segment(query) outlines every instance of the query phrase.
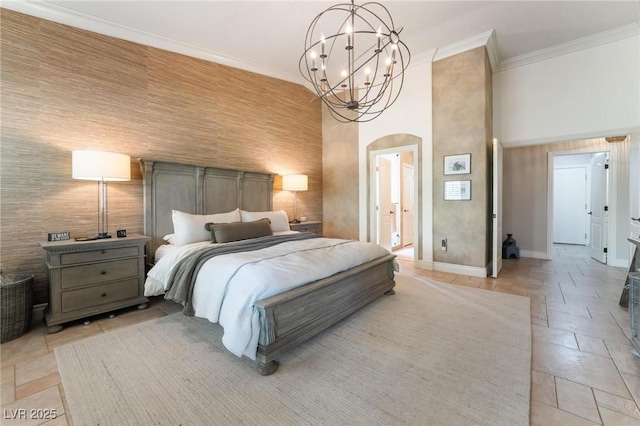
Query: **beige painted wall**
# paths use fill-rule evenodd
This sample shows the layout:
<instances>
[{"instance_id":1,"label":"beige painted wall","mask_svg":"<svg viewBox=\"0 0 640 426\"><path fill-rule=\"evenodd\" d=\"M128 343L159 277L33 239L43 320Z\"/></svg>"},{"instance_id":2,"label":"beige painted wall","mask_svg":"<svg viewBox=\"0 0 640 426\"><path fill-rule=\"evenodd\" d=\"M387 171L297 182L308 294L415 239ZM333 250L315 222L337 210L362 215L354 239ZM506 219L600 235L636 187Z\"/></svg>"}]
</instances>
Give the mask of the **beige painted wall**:
<instances>
[{"instance_id":1,"label":"beige painted wall","mask_svg":"<svg viewBox=\"0 0 640 426\"><path fill-rule=\"evenodd\" d=\"M36 273L36 304L47 300L45 257L37 242L46 240L47 232L70 231L73 236L95 234L97 230L98 188L95 182L72 180L71 175L71 151L77 149L99 149L127 154L132 157L132 181L109 184L109 230L126 229L131 233L141 233L143 225L141 176L136 159L142 158L279 174L300 173L309 174L309 191L298 193L298 215L322 221L322 131L320 102L311 103L311 92L299 85L70 27L0 8L1 46L1 181L0 267L4 273ZM292 216L293 194L281 190L281 176L275 176L274 209L284 209Z\"/></svg>"},{"instance_id":2,"label":"beige painted wall","mask_svg":"<svg viewBox=\"0 0 640 426\"><path fill-rule=\"evenodd\" d=\"M489 261L490 246L489 242L490 228L489 218L491 205L490 180L491 176L490 151L492 136L491 74L485 48L481 47L435 62L433 66L433 205L434 262L485 268ZM471 153L471 173L463 175L443 175L443 160L445 155L453 155ZM443 201L444 181L471 180L471 201ZM441 251L441 238L447 238L448 251Z\"/></svg>"},{"instance_id":3,"label":"beige painted wall","mask_svg":"<svg viewBox=\"0 0 640 426\"><path fill-rule=\"evenodd\" d=\"M342 123L333 118L323 103L322 105L323 114L322 125L323 148L322 153L323 175L323 235L334 238L358 239L359 222L358 215L359 178L358 173L358 125L354 123Z\"/></svg>"}]
</instances>

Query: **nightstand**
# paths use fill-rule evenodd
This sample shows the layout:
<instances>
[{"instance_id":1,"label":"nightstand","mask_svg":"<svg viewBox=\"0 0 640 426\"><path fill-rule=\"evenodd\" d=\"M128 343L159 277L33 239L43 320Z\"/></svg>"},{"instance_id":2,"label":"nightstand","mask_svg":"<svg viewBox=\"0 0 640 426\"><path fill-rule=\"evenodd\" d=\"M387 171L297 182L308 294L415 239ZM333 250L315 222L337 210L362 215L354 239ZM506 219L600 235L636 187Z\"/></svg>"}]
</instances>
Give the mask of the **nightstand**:
<instances>
[{"instance_id":1,"label":"nightstand","mask_svg":"<svg viewBox=\"0 0 640 426\"><path fill-rule=\"evenodd\" d=\"M321 228L322 222L320 221L305 221L307 222L291 223L289 224L291 230L302 232L310 232L319 234L321 232Z\"/></svg>"},{"instance_id":2,"label":"nightstand","mask_svg":"<svg viewBox=\"0 0 640 426\"><path fill-rule=\"evenodd\" d=\"M148 300L144 295L145 267L145 244L151 238L141 235L131 235L123 238L115 238L87 241L72 241L41 242L40 246L47 252L47 263L49 278L49 303L45 316L48 333L56 333L63 329L62 323L138 304L138 309L146 309Z\"/></svg>"}]
</instances>

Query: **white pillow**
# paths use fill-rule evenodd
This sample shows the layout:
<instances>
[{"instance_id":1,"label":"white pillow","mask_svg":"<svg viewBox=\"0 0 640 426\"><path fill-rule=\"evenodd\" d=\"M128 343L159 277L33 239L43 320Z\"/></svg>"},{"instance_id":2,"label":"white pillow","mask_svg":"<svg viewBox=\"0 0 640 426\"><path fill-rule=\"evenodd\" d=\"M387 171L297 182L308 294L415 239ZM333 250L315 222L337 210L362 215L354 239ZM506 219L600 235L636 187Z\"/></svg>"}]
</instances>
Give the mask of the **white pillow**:
<instances>
[{"instance_id":1,"label":"white pillow","mask_svg":"<svg viewBox=\"0 0 640 426\"><path fill-rule=\"evenodd\" d=\"M268 218L271 222L271 227L273 232L289 231L290 229L287 213L283 210L277 211L252 212L241 210L240 211L241 218L243 222L249 222L259 220L263 218Z\"/></svg>"},{"instance_id":2,"label":"white pillow","mask_svg":"<svg viewBox=\"0 0 640 426\"><path fill-rule=\"evenodd\" d=\"M170 244L176 245L175 244L175 234L173 233L166 235L162 239Z\"/></svg>"},{"instance_id":3,"label":"white pillow","mask_svg":"<svg viewBox=\"0 0 640 426\"><path fill-rule=\"evenodd\" d=\"M186 213L176 210L172 210L172 218L174 230L174 236L172 243L177 246L181 246L192 243L211 240L211 233L204 227L208 222L219 223L241 222L240 210L237 209L231 212L207 215L197 215Z\"/></svg>"}]
</instances>

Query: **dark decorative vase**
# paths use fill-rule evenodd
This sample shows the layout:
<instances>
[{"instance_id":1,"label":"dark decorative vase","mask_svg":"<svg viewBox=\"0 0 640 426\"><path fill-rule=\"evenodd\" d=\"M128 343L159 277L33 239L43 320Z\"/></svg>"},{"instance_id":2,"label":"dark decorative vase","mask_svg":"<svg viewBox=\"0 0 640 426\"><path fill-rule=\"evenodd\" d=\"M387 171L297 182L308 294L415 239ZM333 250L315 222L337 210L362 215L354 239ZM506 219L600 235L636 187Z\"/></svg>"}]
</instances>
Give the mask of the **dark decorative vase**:
<instances>
[{"instance_id":1,"label":"dark decorative vase","mask_svg":"<svg viewBox=\"0 0 640 426\"><path fill-rule=\"evenodd\" d=\"M516 240L511 236L514 234L507 234L507 239L503 242L502 247L502 259L508 259L512 258L519 259L519 250L516 244Z\"/></svg>"}]
</instances>

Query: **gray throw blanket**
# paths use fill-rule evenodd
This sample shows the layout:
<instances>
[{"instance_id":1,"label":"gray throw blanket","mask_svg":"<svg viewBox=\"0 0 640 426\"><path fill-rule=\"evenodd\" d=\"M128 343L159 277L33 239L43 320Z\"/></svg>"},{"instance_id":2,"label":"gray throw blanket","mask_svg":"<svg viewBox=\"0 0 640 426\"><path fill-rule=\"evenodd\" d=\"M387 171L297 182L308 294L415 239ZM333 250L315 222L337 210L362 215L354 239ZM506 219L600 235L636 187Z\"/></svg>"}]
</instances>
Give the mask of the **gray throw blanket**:
<instances>
[{"instance_id":1,"label":"gray throw blanket","mask_svg":"<svg viewBox=\"0 0 640 426\"><path fill-rule=\"evenodd\" d=\"M178 262L178 263L171 272L169 279L169 287L165 294L165 298L180 303L184 306L183 313L192 317L195 313L191 302L195 283L198 272L205 262L215 256L233 253L252 251L274 246L281 243L291 241L297 241L320 237L320 235L309 233L299 233L295 234L262 237L251 239L227 243L210 247L198 252L193 253Z\"/></svg>"}]
</instances>

